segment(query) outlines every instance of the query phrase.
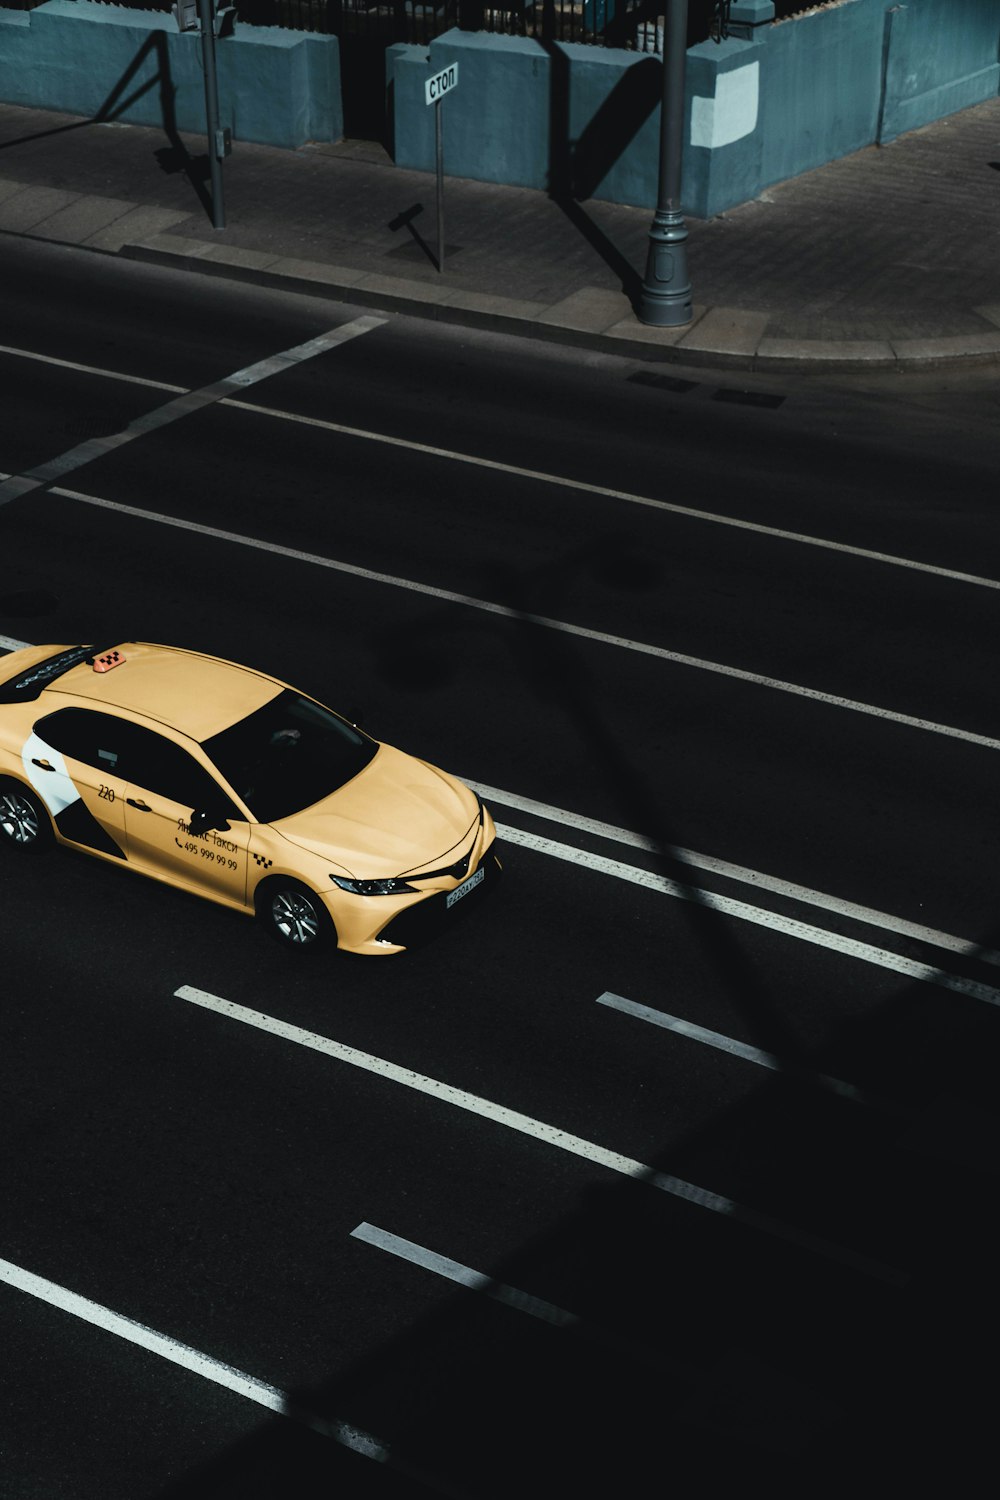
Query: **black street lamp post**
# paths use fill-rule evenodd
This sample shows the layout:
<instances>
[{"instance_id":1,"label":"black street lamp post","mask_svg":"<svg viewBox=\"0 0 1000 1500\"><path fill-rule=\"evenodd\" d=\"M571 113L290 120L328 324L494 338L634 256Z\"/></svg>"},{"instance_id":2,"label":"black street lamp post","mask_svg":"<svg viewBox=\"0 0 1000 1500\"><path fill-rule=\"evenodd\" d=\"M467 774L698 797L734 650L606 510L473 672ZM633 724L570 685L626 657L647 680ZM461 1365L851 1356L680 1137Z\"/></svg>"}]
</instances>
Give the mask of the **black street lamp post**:
<instances>
[{"instance_id":1,"label":"black street lamp post","mask_svg":"<svg viewBox=\"0 0 1000 1500\"><path fill-rule=\"evenodd\" d=\"M663 46L663 76L657 205L650 230L647 263L637 314L642 323L663 327L681 326L691 321L693 314L686 250L688 233L680 208L688 0L667 0Z\"/></svg>"}]
</instances>

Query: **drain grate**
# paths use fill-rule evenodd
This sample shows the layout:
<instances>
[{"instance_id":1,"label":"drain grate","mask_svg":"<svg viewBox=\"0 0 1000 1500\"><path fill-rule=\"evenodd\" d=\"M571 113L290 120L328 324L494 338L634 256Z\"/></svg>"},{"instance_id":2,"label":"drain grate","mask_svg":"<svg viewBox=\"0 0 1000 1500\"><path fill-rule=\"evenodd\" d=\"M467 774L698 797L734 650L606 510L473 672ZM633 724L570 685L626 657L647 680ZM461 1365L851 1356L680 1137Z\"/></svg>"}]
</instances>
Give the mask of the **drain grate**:
<instances>
[{"instance_id":1,"label":"drain grate","mask_svg":"<svg viewBox=\"0 0 1000 1500\"><path fill-rule=\"evenodd\" d=\"M661 388L677 393L683 393L696 388L697 382L692 381L668 375L644 371L631 374L626 378L631 382Z\"/></svg>"},{"instance_id":2,"label":"drain grate","mask_svg":"<svg viewBox=\"0 0 1000 1500\"><path fill-rule=\"evenodd\" d=\"M715 400L760 407L775 408L781 405L785 401L785 396L772 393L722 388L713 393L712 399Z\"/></svg>"}]
</instances>

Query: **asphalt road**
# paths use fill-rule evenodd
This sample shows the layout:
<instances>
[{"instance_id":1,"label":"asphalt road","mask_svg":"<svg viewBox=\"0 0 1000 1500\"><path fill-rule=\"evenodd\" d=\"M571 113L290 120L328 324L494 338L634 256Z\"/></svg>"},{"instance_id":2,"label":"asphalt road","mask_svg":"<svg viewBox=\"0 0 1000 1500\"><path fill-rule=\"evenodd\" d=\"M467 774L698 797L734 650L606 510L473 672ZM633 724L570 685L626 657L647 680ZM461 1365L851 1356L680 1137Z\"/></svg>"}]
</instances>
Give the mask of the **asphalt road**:
<instances>
[{"instance_id":1,"label":"asphalt road","mask_svg":"<svg viewBox=\"0 0 1000 1500\"><path fill-rule=\"evenodd\" d=\"M2 244L2 476L29 476L0 494L0 633L5 643L149 638L204 650L270 670L483 790L499 826L505 879L434 942L399 959L294 961L243 918L64 850L23 862L1 849L0 1158L0 1495L9 1500L151 1500L211 1496L444 1495L708 1493L737 1482L800 1495L943 1478L960 1491L986 1449L990 1392L978 1374L997 1322L990 1276L1000 942L995 905L997 711L996 393L987 376L783 383L542 348L9 239Z\"/></svg>"}]
</instances>

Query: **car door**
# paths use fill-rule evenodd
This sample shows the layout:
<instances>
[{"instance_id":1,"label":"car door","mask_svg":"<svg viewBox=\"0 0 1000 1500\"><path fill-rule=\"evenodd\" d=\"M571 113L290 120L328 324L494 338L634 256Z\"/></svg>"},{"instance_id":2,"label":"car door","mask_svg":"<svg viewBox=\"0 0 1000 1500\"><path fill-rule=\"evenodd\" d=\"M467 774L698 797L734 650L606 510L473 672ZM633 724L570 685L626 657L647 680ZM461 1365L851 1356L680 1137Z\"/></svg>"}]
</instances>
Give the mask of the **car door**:
<instances>
[{"instance_id":1,"label":"car door","mask_svg":"<svg viewBox=\"0 0 1000 1500\"><path fill-rule=\"evenodd\" d=\"M125 860L127 856L127 837L125 827L125 780L120 771L122 721L112 715L90 709L67 707L38 719L21 752L26 776L48 809L60 836L89 851Z\"/></svg>"},{"instance_id":2,"label":"car door","mask_svg":"<svg viewBox=\"0 0 1000 1500\"><path fill-rule=\"evenodd\" d=\"M147 727L129 724L127 749L123 762L128 778L125 800L125 824L130 862L145 872L230 904L245 904L249 824L227 791L185 747ZM194 811L212 811L218 826L195 831L191 824Z\"/></svg>"}]
</instances>

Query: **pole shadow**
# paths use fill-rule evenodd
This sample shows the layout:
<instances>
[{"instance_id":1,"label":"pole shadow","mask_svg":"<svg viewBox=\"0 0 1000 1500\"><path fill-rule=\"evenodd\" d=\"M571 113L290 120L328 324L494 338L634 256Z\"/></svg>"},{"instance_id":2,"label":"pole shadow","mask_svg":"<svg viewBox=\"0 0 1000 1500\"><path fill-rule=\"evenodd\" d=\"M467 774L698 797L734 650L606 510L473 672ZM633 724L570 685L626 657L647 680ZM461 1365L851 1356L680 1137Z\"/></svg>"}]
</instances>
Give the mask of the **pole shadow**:
<instances>
[{"instance_id":1,"label":"pole shadow","mask_svg":"<svg viewBox=\"0 0 1000 1500\"><path fill-rule=\"evenodd\" d=\"M548 189L550 198L620 280L621 289L635 308L643 291L641 274L584 209L580 200L589 199L658 105L661 98L662 64L651 56L626 70L574 144L570 136L570 57L556 39L556 0L543 0L541 45L550 63Z\"/></svg>"},{"instance_id":2,"label":"pole shadow","mask_svg":"<svg viewBox=\"0 0 1000 1500\"><path fill-rule=\"evenodd\" d=\"M387 226L394 234L404 227L408 232L411 242L427 259L435 269L439 269L436 255L416 227L414 221L423 211L423 205L418 202L394 217ZM405 241L403 246L397 247L396 253L402 252L405 248Z\"/></svg>"},{"instance_id":3,"label":"pole shadow","mask_svg":"<svg viewBox=\"0 0 1000 1500\"><path fill-rule=\"evenodd\" d=\"M210 220L212 209L210 193L205 185L209 175L209 155L193 157L183 142L177 125L175 99L177 90L172 78L166 32L156 31L151 33L94 114L88 118L0 143L0 150L7 150L36 141L119 120L135 103L158 87L162 126L169 144L153 153L161 169L168 173L183 173ZM131 88L138 73L152 54L156 60L156 73Z\"/></svg>"}]
</instances>

